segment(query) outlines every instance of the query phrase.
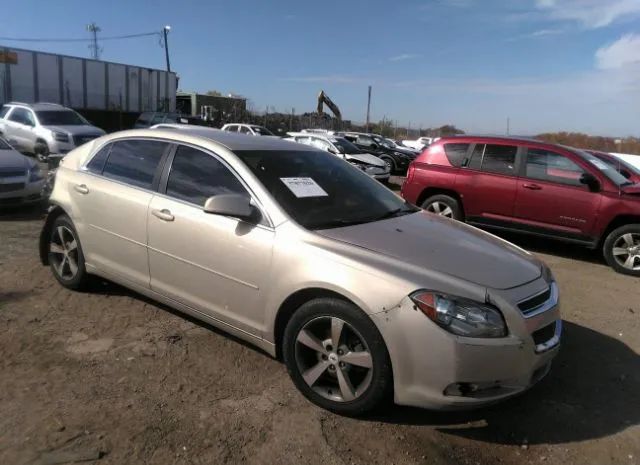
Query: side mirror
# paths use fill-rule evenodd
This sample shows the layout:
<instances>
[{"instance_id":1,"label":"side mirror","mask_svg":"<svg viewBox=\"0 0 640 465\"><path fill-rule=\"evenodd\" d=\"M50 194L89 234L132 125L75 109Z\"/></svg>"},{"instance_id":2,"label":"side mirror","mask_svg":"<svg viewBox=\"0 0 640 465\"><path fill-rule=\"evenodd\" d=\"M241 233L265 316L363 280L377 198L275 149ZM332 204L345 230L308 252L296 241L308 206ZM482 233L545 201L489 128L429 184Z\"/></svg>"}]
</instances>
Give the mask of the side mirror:
<instances>
[{"instance_id":1,"label":"side mirror","mask_svg":"<svg viewBox=\"0 0 640 465\"><path fill-rule=\"evenodd\" d=\"M600 188L600 183L596 177L592 174L587 172L584 172L579 179L580 183L588 186L591 191L598 191Z\"/></svg>"},{"instance_id":2,"label":"side mirror","mask_svg":"<svg viewBox=\"0 0 640 465\"><path fill-rule=\"evenodd\" d=\"M327 151L333 154L338 154L338 151L334 148L330 146L327 149Z\"/></svg>"},{"instance_id":3,"label":"side mirror","mask_svg":"<svg viewBox=\"0 0 640 465\"><path fill-rule=\"evenodd\" d=\"M250 198L236 194L220 194L207 199L202 210L206 213L232 217L247 221L255 220L259 212L251 203Z\"/></svg>"}]
</instances>

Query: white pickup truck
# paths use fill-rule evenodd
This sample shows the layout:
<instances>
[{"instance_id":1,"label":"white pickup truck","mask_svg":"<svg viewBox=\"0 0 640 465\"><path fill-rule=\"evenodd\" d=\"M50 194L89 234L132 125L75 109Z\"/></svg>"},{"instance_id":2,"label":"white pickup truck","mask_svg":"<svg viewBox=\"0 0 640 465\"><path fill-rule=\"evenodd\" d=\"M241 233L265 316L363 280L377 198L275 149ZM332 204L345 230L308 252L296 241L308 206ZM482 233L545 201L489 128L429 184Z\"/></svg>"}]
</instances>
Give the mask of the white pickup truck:
<instances>
[{"instance_id":1,"label":"white pickup truck","mask_svg":"<svg viewBox=\"0 0 640 465\"><path fill-rule=\"evenodd\" d=\"M409 147L416 149L421 150L426 147L427 147L437 140L438 138L425 137L421 137L415 140L402 140L402 144Z\"/></svg>"}]
</instances>

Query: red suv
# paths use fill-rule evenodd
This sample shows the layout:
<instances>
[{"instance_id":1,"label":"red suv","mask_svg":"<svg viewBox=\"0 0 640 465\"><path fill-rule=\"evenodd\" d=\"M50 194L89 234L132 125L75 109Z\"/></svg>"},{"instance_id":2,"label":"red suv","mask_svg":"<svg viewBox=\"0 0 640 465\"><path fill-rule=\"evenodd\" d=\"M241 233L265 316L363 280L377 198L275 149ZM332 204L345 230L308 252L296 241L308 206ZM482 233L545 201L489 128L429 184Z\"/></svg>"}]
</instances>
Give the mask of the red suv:
<instances>
[{"instance_id":1,"label":"red suv","mask_svg":"<svg viewBox=\"0 0 640 465\"><path fill-rule=\"evenodd\" d=\"M439 140L424 151L410 166L402 190L402 195L406 200L431 212L480 226L544 236L584 245L593 249L602 247L607 263L620 273L640 276L640 186L619 173L614 167L588 152L529 139L459 136Z\"/></svg>"}]
</instances>

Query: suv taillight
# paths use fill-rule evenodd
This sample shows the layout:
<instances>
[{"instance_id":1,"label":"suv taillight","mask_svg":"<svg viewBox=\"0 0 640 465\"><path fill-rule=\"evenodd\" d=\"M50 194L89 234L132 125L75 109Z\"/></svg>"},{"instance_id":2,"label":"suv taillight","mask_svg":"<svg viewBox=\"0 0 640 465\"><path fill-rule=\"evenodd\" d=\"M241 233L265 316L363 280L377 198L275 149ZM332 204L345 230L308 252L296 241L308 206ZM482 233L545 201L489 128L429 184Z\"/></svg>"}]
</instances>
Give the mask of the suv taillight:
<instances>
[{"instance_id":1,"label":"suv taillight","mask_svg":"<svg viewBox=\"0 0 640 465\"><path fill-rule=\"evenodd\" d=\"M414 175L415 169L415 161L412 161L409 165L407 173L406 181L404 182L408 183L412 181Z\"/></svg>"}]
</instances>

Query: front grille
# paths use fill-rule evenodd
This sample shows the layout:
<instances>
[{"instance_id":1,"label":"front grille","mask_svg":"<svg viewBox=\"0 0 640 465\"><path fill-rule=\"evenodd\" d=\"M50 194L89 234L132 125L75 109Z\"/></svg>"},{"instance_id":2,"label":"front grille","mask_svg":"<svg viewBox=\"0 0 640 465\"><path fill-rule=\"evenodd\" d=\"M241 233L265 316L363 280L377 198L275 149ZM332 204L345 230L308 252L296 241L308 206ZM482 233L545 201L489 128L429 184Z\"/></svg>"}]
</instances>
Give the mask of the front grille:
<instances>
[{"instance_id":1,"label":"front grille","mask_svg":"<svg viewBox=\"0 0 640 465\"><path fill-rule=\"evenodd\" d=\"M0 193L3 193L16 191L24 189L25 184L23 183L12 183L8 184L0 184Z\"/></svg>"},{"instance_id":2,"label":"front grille","mask_svg":"<svg viewBox=\"0 0 640 465\"><path fill-rule=\"evenodd\" d=\"M74 145L77 146L83 145L83 144L88 142L98 137L97 135L80 135L78 136L73 136Z\"/></svg>"},{"instance_id":3,"label":"front grille","mask_svg":"<svg viewBox=\"0 0 640 465\"><path fill-rule=\"evenodd\" d=\"M20 177L25 176L26 176L26 171L23 169L0 169L0 178Z\"/></svg>"},{"instance_id":4,"label":"front grille","mask_svg":"<svg viewBox=\"0 0 640 465\"><path fill-rule=\"evenodd\" d=\"M538 308L544 304L550 299L551 295L551 286L547 290L540 294L534 296L519 303L518 302L518 307L523 314L526 315L533 312Z\"/></svg>"},{"instance_id":5,"label":"front grille","mask_svg":"<svg viewBox=\"0 0 640 465\"><path fill-rule=\"evenodd\" d=\"M536 346L544 343L548 341L555 335L555 331L556 323L554 322L541 328L533 332L532 335L534 342Z\"/></svg>"}]
</instances>

